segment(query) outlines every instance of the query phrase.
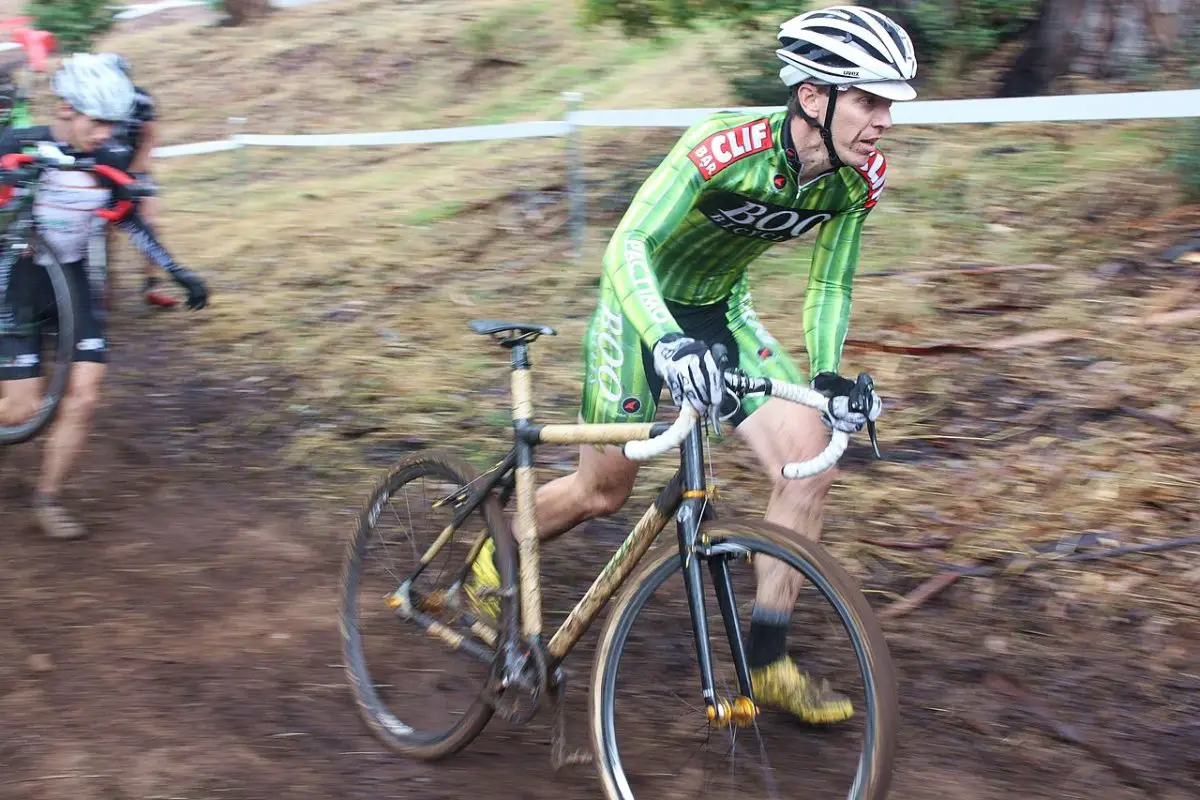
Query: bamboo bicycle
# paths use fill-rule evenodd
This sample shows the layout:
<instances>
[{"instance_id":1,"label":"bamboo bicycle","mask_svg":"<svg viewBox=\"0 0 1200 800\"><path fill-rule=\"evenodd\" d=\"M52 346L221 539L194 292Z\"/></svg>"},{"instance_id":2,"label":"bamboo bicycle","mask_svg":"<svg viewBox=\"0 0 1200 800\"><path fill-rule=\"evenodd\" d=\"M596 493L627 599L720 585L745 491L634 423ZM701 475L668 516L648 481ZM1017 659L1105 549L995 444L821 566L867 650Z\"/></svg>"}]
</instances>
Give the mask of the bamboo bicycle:
<instances>
[{"instance_id":1,"label":"bamboo bicycle","mask_svg":"<svg viewBox=\"0 0 1200 800\"><path fill-rule=\"evenodd\" d=\"M898 722L895 679L883 633L855 581L819 545L783 528L755 520L715 521L704 461L703 422L689 406L672 424L535 424L528 345L554 330L540 325L480 320L470 323L475 333L496 336L510 352L514 447L483 476L459 459L424 450L395 463L367 501L346 550L341 579L340 622L345 667L360 713L375 735L396 753L431 761L457 752L473 741L495 714L514 724L531 720L549 690L557 699L552 754L555 768L591 759L587 755L567 753L561 712L565 678L561 664L613 596L621 589L599 638L591 678L589 723L593 750L606 798L658 800L679 784L693 797L803 797L782 789L764 749L767 743L791 744L805 737L789 717L780 736L764 738L761 726L769 716L754 703L734 582L734 568L761 557L775 559L800 573L831 607L851 644L853 669L861 676L864 728L846 799L881 800L887 795ZM548 444L621 444L627 457L641 461L681 446L680 467L557 630L545 639L534 498L534 446ZM617 716L635 722L659 705L640 698L618 700L618 678L664 659L678 685L669 692L691 710L669 718L641 740L617 733ZM733 766L713 784L698 789L699 770L692 757L674 774L658 765L699 740L706 753L714 737L730 744ZM490 535L501 580L497 617L481 612L465 590L470 567ZM732 395L766 394L821 409L828 399L809 388L727 370L724 377ZM785 465L784 476L797 480L830 468L844 453L849 435L835 430L825 451L810 461ZM405 569L386 569L381 589L359 595L371 551L412 559ZM750 728L767 763L763 771L738 770L737 733ZM652 627L685 612L690 618L690 645L673 648L658 640L684 626ZM418 543L414 504L447 516L430 527L430 544ZM677 524L677 546L658 547L641 571L633 572L673 516ZM710 629L702 566L708 566L721 622ZM725 639L732 663L723 676L715 669L716 640ZM406 661L414 664L412 676L391 683L379 674ZM626 650L646 641L651 648L646 660L621 663ZM417 663L416 651L424 641L435 644L436 665ZM503 516L502 507L516 493L515 536ZM388 539L380 526L393 517L401 522L402 534ZM363 629L383 622L384 637L367 645ZM447 697L458 686L466 708L450 709ZM728 787L726 781L749 776L758 788ZM667 600L680 573L682 597ZM411 704L400 717L394 706L406 699ZM665 601L663 611L647 610L651 601ZM645 763L650 775L633 774ZM403 631L414 637L397 644ZM369 651L376 675L366 666ZM634 626L645 618L646 633Z\"/></svg>"}]
</instances>

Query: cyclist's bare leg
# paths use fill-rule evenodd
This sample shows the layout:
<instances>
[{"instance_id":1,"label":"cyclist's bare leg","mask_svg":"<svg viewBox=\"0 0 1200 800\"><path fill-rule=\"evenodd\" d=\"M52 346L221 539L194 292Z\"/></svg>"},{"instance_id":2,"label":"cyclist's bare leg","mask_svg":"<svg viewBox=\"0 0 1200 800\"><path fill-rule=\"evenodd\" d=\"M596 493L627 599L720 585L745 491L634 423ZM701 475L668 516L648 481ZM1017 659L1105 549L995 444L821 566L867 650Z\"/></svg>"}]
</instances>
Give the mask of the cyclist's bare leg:
<instances>
[{"instance_id":1,"label":"cyclist's bare leg","mask_svg":"<svg viewBox=\"0 0 1200 800\"><path fill-rule=\"evenodd\" d=\"M43 396L43 386L42 377L0 382L0 425L18 425L32 418L39 410Z\"/></svg>"},{"instance_id":2,"label":"cyclist's bare leg","mask_svg":"<svg viewBox=\"0 0 1200 800\"><path fill-rule=\"evenodd\" d=\"M789 656L787 642L789 622L802 582L800 574L773 559L755 559L758 584L750 619L747 653L756 699L766 706L785 710L812 724L828 724L846 720L854 714L851 700L807 673ZM737 428L754 451L773 485L766 515L767 520L815 541L820 539L824 502L834 478L831 470L800 482L783 479L780 468L787 462L806 460L822 452L828 440L827 430L814 410L771 398Z\"/></svg>"},{"instance_id":3,"label":"cyclist's bare leg","mask_svg":"<svg viewBox=\"0 0 1200 800\"><path fill-rule=\"evenodd\" d=\"M827 444L829 433L817 411L772 397L736 429L755 453L762 467L774 484L765 517L766 521L780 525L812 540L820 540L825 499L836 476L836 467L806 480L789 480L782 477L781 468L786 462L806 460L819 454ZM758 559L755 564L759 581L755 608L774 610L790 614L802 583L801 575L772 559Z\"/></svg>"},{"instance_id":4,"label":"cyclist's bare leg","mask_svg":"<svg viewBox=\"0 0 1200 800\"><path fill-rule=\"evenodd\" d=\"M93 413L99 398L99 389L106 370L106 364L86 362L72 364L69 381L47 440L42 474L37 489L44 498L57 495L70 468L82 449L88 434Z\"/></svg>"},{"instance_id":5,"label":"cyclist's bare leg","mask_svg":"<svg viewBox=\"0 0 1200 800\"><path fill-rule=\"evenodd\" d=\"M625 458L618 446L583 445L580 450L579 466L575 472L540 485L536 495L536 512L539 536L543 540L552 539L589 519L614 513L624 505L632 490L640 465Z\"/></svg>"}]
</instances>

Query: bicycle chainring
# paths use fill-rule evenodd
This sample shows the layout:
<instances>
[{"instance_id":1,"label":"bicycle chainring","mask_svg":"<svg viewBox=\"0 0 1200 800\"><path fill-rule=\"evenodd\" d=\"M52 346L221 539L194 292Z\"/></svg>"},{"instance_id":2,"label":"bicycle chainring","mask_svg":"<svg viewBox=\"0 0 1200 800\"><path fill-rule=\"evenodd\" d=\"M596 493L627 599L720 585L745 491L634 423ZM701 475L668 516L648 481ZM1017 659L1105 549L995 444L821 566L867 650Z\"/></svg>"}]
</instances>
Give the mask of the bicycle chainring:
<instances>
[{"instance_id":1,"label":"bicycle chainring","mask_svg":"<svg viewBox=\"0 0 1200 800\"><path fill-rule=\"evenodd\" d=\"M517 645L517 650L506 659L497 658L487 685L483 692L483 697L501 718L511 723L522 724L531 720L539 711L542 698L548 686L549 675L545 653L539 645L523 641Z\"/></svg>"}]
</instances>

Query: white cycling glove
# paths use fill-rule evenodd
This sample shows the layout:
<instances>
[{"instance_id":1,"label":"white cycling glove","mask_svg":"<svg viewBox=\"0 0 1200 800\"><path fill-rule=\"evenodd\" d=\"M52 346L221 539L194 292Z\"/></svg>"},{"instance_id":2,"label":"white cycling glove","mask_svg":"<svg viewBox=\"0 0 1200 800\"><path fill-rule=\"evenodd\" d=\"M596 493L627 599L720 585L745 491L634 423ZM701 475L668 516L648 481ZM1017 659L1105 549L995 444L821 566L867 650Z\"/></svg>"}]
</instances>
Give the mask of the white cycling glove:
<instances>
[{"instance_id":1,"label":"white cycling glove","mask_svg":"<svg viewBox=\"0 0 1200 800\"><path fill-rule=\"evenodd\" d=\"M702 415L714 416L719 413L725 389L721 372L706 344L702 341L677 334L667 334L655 344L653 349L654 369L664 380L676 405L682 408L686 402Z\"/></svg>"},{"instance_id":2,"label":"white cycling glove","mask_svg":"<svg viewBox=\"0 0 1200 800\"><path fill-rule=\"evenodd\" d=\"M854 381L831 372L823 372L814 377L811 383L813 389L830 398L828 413L823 415L825 422L833 428L848 433L855 433L861 430L869 420L874 421L880 416L882 408L881 400L871 387L869 391L869 397L861 397Z\"/></svg>"}]
</instances>

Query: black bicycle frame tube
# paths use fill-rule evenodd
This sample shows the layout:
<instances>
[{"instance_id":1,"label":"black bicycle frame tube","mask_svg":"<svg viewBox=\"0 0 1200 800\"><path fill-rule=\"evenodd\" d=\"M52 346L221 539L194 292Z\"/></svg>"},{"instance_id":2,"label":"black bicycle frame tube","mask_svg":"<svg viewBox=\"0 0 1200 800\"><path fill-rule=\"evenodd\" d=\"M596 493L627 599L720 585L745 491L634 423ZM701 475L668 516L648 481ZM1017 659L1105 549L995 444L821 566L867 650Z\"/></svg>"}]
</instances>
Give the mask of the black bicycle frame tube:
<instances>
[{"instance_id":1,"label":"black bicycle frame tube","mask_svg":"<svg viewBox=\"0 0 1200 800\"><path fill-rule=\"evenodd\" d=\"M467 487L467 498L464 505L458 510L449 524L456 528L464 522L479 506L490 492L498 485L504 481L506 477L512 470L516 462L516 452L513 448L497 466L493 468L494 473L481 485L474 487ZM429 564L418 564L413 573L408 577L408 581L415 581L423 572ZM468 563L463 569L463 574L458 577L460 581L470 567Z\"/></svg>"},{"instance_id":2,"label":"black bicycle frame tube","mask_svg":"<svg viewBox=\"0 0 1200 800\"><path fill-rule=\"evenodd\" d=\"M715 686L700 559L696 557L696 545L701 517L706 499L706 478L703 461L703 442L701 432L701 423L697 421L681 449L681 472L683 480L683 499L677 512L677 530L682 570L700 668L702 695L707 708L716 706Z\"/></svg>"},{"instance_id":3,"label":"black bicycle frame tube","mask_svg":"<svg viewBox=\"0 0 1200 800\"><path fill-rule=\"evenodd\" d=\"M741 695L753 699L747 656L741 633L740 623L730 576L729 555L711 555L708 560L716 594L730 646Z\"/></svg>"}]
</instances>

